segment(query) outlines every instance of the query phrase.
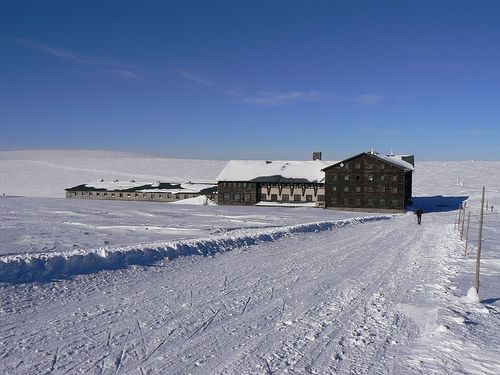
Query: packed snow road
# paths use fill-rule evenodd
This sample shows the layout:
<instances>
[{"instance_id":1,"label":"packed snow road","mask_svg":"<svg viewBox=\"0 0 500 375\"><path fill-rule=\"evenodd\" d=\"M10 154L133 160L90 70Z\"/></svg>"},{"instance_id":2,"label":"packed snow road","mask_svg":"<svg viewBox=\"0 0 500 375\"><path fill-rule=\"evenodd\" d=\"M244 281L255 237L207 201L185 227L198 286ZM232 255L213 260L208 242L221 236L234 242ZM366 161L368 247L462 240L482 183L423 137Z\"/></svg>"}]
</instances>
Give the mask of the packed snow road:
<instances>
[{"instance_id":1,"label":"packed snow road","mask_svg":"<svg viewBox=\"0 0 500 375\"><path fill-rule=\"evenodd\" d=\"M389 220L358 224L323 232L299 234L275 241L219 254L212 257L192 256L156 264L150 267L134 267L124 270L102 272L44 284L5 285L2 290L0 360L4 374L64 374L73 373L106 374L244 374L309 373L313 374L356 373L405 373L413 371L406 362L413 343L421 330L402 310L399 304L410 307L429 283L435 283L440 274L439 262L454 245L449 224L452 214L438 213L424 216L423 226L418 226L413 215L401 215Z\"/></svg>"}]
</instances>

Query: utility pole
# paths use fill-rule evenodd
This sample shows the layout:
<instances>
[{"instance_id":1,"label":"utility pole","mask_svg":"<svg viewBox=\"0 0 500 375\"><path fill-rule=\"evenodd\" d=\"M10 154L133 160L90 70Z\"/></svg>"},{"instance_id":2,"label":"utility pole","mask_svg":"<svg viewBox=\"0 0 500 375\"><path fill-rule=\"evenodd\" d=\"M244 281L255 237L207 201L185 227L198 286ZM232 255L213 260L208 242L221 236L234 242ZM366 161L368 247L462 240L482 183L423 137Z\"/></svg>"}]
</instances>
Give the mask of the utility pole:
<instances>
[{"instance_id":1,"label":"utility pole","mask_svg":"<svg viewBox=\"0 0 500 375\"><path fill-rule=\"evenodd\" d=\"M480 265L481 249L482 237L483 221L484 207L484 203L485 187L483 187L482 190L482 195L480 211L479 233L478 244L477 254L476 265L476 271L475 284L476 292L479 293L479 289L480 283L479 279Z\"/></svg>"}]
</instances>

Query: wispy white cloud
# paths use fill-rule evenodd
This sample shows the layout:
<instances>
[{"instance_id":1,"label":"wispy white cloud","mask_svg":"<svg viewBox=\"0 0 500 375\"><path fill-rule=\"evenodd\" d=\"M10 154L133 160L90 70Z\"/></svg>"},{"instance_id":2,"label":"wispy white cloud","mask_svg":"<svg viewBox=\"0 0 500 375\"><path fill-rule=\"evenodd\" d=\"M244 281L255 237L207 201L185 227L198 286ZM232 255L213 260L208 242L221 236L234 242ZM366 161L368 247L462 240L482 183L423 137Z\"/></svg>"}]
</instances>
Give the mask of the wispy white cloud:
<instances>
[{"instance_id":1,"label":"wispy white cloud","mask_svg":"<svg viewBox=\"0 0 500 375\"><path fill-rule=\"evenodd\" d=\"M215 81L211 80L185 69L174 69L173 73L186 80L202 86L209 87L218 94L234 98L236 101L244 103L265 106L277 106L303 102L316 102L324 99L319 91L304 91L296 90L280 92L274 91L263 91L253 92L245 91L239 88L227 88Z\"/></svg>"},{"instance_id":2,"label":"wispy white cloud","mask_svg":"<svg viewBox=\"0 0 500 375\"><path fill-rule=\"evenodd\" d=\"M132 70L126 65L108 61L103 59L81 55L67 50L44 44L35 42L27 39L14 37L3 37L2 40L13 43L46 53L47 54L59 59L64 60L81 65L87 65L96 67L100 70L99 73L115 78L132 80L139 78L138 74Z\"/></svg>"},{"instance_id":3,"label":"wispy white cloud","mask_svg":"<svg viewBox=\"0 0 500 375\"><path fill-rule=\"evenodd\" d=\"M192 72L188 70L182 69L177 69L173 72L177 75L189 81L205 86L215 86L214 82L199 76Z\"/></svg>"},{"instance_id":4,"label":"wispy white cloud","mask_svg":"<svg viewBox=\"0 0 500 375\"><path fill-rule=\"evenodd\" d=\"M363 94L352 98L352 102L353 101L363 106L373 106L379 103L385 99L385 96L370 94Z\"/></svg>"},{"instance_id":5,"label":"wispy white cloud","mask_svg":"<svg viewBox=\"0 0 500 375\"><path fill-rule=\"evenodd\" d=\"M242 102L260 105L272 106L276 106L302 102L316 102L322 100L321 94L317 91L290 91L286 92L260 92L253 95L246 95L241 97Z\"/></svg>"},{"instance_id":6,"label":"wispy white cloud","mask_svg":"<svg viewBox=\"0 0 500 375\"><path fill-rule=\"evenodd\" d=\"M498 132L491 130L471 129L465 129L461 130L459 130L458 129L457 134L464 135L483 136L496 135L498 134Z\"/></svg>"}]
</instances>

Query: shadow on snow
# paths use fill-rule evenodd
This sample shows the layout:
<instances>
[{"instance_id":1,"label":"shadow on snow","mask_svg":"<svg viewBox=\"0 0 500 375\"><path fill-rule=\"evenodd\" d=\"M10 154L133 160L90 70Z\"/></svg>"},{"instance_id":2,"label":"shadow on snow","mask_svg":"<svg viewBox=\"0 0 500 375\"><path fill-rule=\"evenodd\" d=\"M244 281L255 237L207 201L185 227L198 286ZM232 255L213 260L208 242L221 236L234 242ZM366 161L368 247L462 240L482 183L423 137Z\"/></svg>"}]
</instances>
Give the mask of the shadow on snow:
<instances>
[{"instance_id":1,"label":"shadow on snow","mask_svg":"<svg viewBox=\"0 0 500 375\"><path fill-rule=\"evenodd\" d=\"M435 212L445 212L450 211L457 210L462 203L464 201L470 197L466 196L444 196L438 195L434 196L414 197L412 205L407 207L408 210L414 212L420 208L426 213Z\"/></svg>"}]
</instances>

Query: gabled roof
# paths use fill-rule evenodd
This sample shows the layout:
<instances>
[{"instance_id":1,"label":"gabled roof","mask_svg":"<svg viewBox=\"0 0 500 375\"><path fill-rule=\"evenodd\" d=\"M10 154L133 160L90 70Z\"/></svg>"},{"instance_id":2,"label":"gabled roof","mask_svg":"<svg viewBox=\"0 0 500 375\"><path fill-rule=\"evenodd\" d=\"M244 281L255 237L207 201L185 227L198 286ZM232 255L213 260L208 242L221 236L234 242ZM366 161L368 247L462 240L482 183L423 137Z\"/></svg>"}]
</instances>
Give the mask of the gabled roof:
<instances>
[{"instance_id":1,"label":"gabled roof","mask_svg":"<svg viewBox=\"0 0 500 375\"><path fill-rule=\"evenodd\" d=\"M324 182L324 174L321 170L330 164L321 160L307 161L276 161L254 160L231 160L226 165L217 178L217 181L234 181L257 182L275 182L320 183Z\"/></svg>"},{"instance_id":2,"label":"gabled roof","mask_svg":"<svg viewBox=\"0 0 500 375\"><path fill-rule=\"evenodd\" d=\"M402 160L400 156L388 156L376 153L367 152L363 152L344 160L338 162L334 164L322 169L322 171L328 170L333 167L339 166L341 163L345 163L358 158L363 155L367 155L381 161L384 161L406 171L413 171L414 167L409 163L403 160Z\"/></svg>"}]
</instances>

